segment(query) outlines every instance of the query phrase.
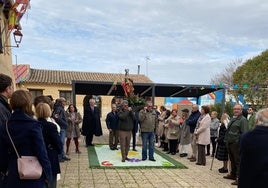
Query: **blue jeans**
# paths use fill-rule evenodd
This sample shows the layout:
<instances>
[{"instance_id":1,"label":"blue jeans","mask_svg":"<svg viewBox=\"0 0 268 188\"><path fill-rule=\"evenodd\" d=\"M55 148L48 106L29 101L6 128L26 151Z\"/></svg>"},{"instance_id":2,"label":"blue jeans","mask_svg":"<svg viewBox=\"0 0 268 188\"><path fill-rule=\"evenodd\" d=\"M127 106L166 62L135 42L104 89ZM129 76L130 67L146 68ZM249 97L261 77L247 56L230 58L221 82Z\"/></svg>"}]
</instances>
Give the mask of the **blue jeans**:
<instances>
[{"instance_id":1,"label":"blue jeans","mask_svg":"<svg viewBox=\"0 0 268 188\"><path fill-rule=\"evenodd\" d=\"M61 129L60 132L60 137L62 144L63 147L61 148L63 148L62 151L62 152L59 156L60 159L65 156L64 148L65 142L66 130L65 129Z\"/></svg>"},{"instance_id":2,"label":"blue jeans","mask_svg":"<svg viewBox=\"0 0 268 188\"><path fill-rule=\"evenodd\" d=\"M142 159L147 159L147 149L149 149L149 159L154 159L154 145L155 133L153 132L141 132L142 144Z\"/></svg>"}]
</instances>

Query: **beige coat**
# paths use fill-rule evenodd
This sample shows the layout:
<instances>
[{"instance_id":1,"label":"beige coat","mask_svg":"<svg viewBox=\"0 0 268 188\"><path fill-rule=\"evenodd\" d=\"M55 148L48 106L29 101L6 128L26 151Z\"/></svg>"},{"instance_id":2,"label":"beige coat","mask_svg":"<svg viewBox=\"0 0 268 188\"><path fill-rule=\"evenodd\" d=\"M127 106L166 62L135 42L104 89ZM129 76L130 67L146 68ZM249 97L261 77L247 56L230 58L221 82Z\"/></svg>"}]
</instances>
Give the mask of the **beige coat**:
<instances>
[{"instance_id":1,"label":"beige coat","mask_svg":"<svg viewBox=\"0 0 268 188\"><path fill-rule=\"evenodd\" d=\"M198 121L198 125L196 129L195 130L195 134L197 134L197 144L203 145L207 145L210 144L210 130L211 118L209 114L206 114L204 117L199 119ZM202 116L203 115L199 116L202 117Z\"/></svg>"},{"instance_id":2,"label":"beige coat","mask_svg":"<svg viewBox=\"0 0 268 188\"><path fill-rule=\"evenodd\" d=\"M180 134L179 123L180 125L179 120L180 117L178 115L175 117L168 118L171 120L168 125L167 136L168 139L171 140L178 139Z\"/></svg>"},{"instance_id":3,"label":"beige coat","mask_svg":"<svg viewBox=\"0 0 268 188\"><path fill-rule=\"evenodd\" d=\"M166 115L166 111L163 111L159 116L158 118L159 122L158 130L157 134L160 136L162 136L164 132L165 119L164 119Z\"/></svg>"},{"instance_id":4,"label":"beige coat","mask_svg":"<svg viewBox=\"0 0 268 188\"><path fill-rule=\"evenodd\" d=\"M169 125L165 119L164 123L163 128L164 126L163 133L165 137L164 143L165 142L166 143L168 143L168 137L167 139L168 129L168 125Z\"/></svg>"}]
</instances>

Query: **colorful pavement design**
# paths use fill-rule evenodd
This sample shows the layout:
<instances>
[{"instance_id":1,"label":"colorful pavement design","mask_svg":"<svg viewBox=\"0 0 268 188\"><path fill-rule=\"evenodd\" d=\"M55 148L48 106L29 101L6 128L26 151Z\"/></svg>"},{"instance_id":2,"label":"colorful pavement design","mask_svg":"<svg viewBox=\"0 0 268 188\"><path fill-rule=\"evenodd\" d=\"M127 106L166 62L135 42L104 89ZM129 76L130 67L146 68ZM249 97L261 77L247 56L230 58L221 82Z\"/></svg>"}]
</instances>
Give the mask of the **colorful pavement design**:
<instances>
[{"instance_id":1,"label":"colorful pavement design","mask_svg":"<svg viewBox=\"0 0 268 188\"><path fill-rule=\"evenodd\" d=\"M155 149L154 157L156 161L155 162L147 160L143 161L141 159L141 151L142 151L141 147L137 146L136 149L139 151L134 151L130 150L128 156L129 160L125 162L121 162L121 156L120 147L119 150L110 150L109 146L107 145L96 145L93 147L88 147L89 167L92 168L179 168L184 169L182 168L187 168L186 166L159 151Z\"/></svg>"}]
</instances>

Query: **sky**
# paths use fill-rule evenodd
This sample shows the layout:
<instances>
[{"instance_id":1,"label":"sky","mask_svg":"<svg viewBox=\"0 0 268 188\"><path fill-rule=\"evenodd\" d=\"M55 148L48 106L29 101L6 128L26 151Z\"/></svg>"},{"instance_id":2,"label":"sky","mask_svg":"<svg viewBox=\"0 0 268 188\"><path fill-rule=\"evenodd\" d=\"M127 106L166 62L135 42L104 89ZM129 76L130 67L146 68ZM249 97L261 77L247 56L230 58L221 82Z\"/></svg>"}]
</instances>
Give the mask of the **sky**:
<instances>
[{"instance_id":1,"label":"sky","mask_svg":"<svg viewBox=\"0 0 268 188\"><path fill-rule=\"evenodd\" d=\"M229 64L240 59L245 61L258 55L268 47L268 0L262 0L138 0L67 0L63 1L47 0L31 0L31 7L20 21L22 28L23 38L19 48L13 48L13 64L17 56L17 64L30 64L30 68L39 69L94 72L115 73L125 73L125 69L129 69L129 74L137 74L140 65L140 74L147 75L154 83L191 84L211 84L211 79L221 72Z\"/></svg>"}]
</instances>

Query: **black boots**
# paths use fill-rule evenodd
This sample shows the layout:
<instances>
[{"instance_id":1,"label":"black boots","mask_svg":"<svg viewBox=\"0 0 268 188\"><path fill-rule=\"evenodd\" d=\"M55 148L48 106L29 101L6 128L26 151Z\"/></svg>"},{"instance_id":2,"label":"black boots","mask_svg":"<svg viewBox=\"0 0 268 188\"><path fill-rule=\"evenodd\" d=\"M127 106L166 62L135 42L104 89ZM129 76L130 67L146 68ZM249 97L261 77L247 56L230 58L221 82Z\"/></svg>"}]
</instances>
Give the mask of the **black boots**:
<instances>
[{"instance_id":1,"label":"black boots","mask_svg":"<svg viewBox=\"0 0 268 188\"><path fill-rule=\"evenodd\" d=\"M164 143L164 147L163 151L169 151L168 145L169 144L164 142L163 145Z\"/></svg>"}]
</instances>

